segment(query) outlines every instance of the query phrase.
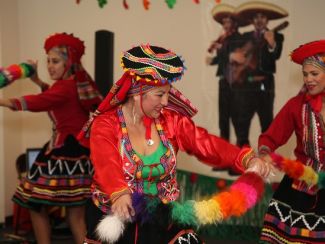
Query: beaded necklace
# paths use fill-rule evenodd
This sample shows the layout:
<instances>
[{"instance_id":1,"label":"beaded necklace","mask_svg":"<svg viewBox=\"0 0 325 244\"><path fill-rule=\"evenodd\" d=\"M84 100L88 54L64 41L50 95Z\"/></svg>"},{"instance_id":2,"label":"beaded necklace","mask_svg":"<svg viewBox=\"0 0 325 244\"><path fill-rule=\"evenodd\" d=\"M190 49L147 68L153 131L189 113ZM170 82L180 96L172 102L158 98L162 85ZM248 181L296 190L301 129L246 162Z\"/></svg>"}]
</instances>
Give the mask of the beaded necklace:
<instances>
[{"instance_id":1,"label":"beaded necklace","mask_svg":"<svg viewBox=\"0 0 325 244\"><path fill-rule=\"evenodd\" d=\"M130 163L136 166L136 171L142 170L144 164L140 157L139 157L133 149L129 138L125 120L122 110L122 106L119 106L117 110L118 118L121 126L122 136L121 150L122 150L121 154L123 155L123 151L130 161ZM163 178L168 174L170 175L174 174L175 168L176 168L176 164L171 164L170 161L172 155L175 156L172 146L166 137L159 119L155 119L154 121L159 136L163 144L167 149L166 153L161 157L160 162L166 172L160 177Z\"/></svg>"}]
</instances>

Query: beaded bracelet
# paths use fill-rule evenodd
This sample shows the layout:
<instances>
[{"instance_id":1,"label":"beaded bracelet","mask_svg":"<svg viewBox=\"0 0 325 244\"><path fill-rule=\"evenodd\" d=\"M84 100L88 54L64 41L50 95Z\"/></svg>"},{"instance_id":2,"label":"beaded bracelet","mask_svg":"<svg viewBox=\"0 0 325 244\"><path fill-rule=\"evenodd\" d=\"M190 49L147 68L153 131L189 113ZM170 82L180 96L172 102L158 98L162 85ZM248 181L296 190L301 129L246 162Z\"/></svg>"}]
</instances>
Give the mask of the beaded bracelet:
<instances>
[{"instance_id":1,"label":"beaded bracelet","mask_svg":"<svg viewBox=\"0 0 325 244\"><path fill-rule=\"evenodd\" d=\"M241 165L244 169L247 169L250 161L252 158L256 157L256 155L253 149L249 147L245 147L243 148L242 148L238 155L236 159L236 164L237 166Z\"/></svg>"}]
</instances>

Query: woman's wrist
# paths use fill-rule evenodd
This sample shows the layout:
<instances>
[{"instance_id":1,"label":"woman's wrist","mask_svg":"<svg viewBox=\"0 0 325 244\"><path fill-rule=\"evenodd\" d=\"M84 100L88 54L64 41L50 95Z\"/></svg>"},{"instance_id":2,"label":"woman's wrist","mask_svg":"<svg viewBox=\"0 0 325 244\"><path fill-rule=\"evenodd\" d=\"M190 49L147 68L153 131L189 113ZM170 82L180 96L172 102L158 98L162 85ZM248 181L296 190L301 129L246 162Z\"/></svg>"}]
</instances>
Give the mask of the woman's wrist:
<instances>
[{"instance_id":1,"label":"woman's wrist","mask_svg":"<svg viewBox=\"0 0 325 244\"><path fill-rule=\"evenodd\" d=\"M40 86L43 82L40 78L36 77L31 77L31 80L36 84Z\"/></svg>"},{"instance_id":2,"label":"woman's wrist","mask_svg":"<svg viewBox=\"0 0 325 244\"><path fill-rule=\"evenodd\" d=\"M13 102L9 99L0 99L0 106L9 108L10 109L14 109L15 107Z\"/></svg>"},{"instance_id":3,"label":"woman's wrist","mask_svg":"<svg viewBox=\"0 0 325 244\"><path fill-rule=\"evenodd\" d=\"M43 90L46 90L48 88L48 84L42 81L41 79L37 78L36 79L32 79L33 82Z\"/></svg>"}]
</instances>

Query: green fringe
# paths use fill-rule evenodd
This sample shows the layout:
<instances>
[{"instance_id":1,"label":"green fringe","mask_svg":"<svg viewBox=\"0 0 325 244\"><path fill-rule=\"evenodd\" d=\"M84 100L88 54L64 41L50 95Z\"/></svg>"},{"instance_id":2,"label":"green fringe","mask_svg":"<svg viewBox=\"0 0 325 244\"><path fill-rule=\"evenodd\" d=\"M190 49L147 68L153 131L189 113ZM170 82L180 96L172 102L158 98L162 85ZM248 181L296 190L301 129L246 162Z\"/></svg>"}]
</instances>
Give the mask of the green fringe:
<instances>
[{"instance_id":1,"label":"green fringe","mask_svg":"<svg viewBox=\"0 0 325 244\"><path fill-rule=\"evenodd\" d=\"M170 9L172 9L176 3L176 0L165 0L166 3Z\"/></svg>"},{"instance_id":2,"label":"green fringe","mask_svg":"<svg viewBox=\"0 0 325 244\"><path fill-rule=\"evenodd\" d=\"M323 172L319 172L318 177L319 175L318 182L318 187L321 189L325 188L325 173Z\"/></svg>"},{"instance_id":3,"label":"green fringe","mask_svg":"<svg viewBox=\"0 0 325 244\"><path fill-rule=\"evenodd\" d=\"M146 201L146 210L150 213L154 212L157 208L157 207L161 202L162 201L158 198L148 198L150 199Z\"/></svg>"},{"instance_id":4,"label":"green fringe","mask_svg":"<svg viewBox=\"0 0 325 244\"><path fill-rule=\"evenodd\" d=\"M182 204L181 204L177 202L171 202L172 208L172 219L174 219L178 220L178 223L183 225L198 226L197 220L195 214L193 207L194 202L192 201L187 201Z\"/></svg>"},{"instance_id":5,"label":"green fringe","mask_svg":"<svg viewBox=\"0 0 325 244\"><path fill-rule=\"evenodd\" d=\"M217 225L209 225L201 227L198 232L204 236L211 237L218 239L237 240L244 240L257 241L262 227L264 217L270 200L273 194L273 191L270 184L266 184L264 195L260 202L251 209L244 215L241 217L233 217ZM187 200L194 200L198 201L209 198L213 194L218 193L216 182L221 179L198 174L197 180L192 183L189 176L193 173L181 170L177 170L177 179L180 186L180 191L181 193L179 201L184 202ZM234 182L230 180L225 180L227 187L231 185ZM190 217L188 221L192 221Z\"/></svg>"}]
</instances>

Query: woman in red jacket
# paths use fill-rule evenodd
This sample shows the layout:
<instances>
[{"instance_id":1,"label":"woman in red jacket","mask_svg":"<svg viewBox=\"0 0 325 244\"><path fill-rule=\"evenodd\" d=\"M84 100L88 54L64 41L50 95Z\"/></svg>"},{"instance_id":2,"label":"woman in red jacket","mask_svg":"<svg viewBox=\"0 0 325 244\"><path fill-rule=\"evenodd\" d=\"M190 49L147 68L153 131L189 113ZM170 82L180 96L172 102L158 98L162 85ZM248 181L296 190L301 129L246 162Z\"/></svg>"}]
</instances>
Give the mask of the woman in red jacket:
<instances>
[{"instance_id":1,"label":"woman in red jacket","mask_svg":"<svg viewBox=\"0 0 325 244\"><path fill-rule=\"evenodd\" d=\"M30 209L31 217L34 231L38 243L46 244L50 243L51 230L46 206L66 206L67 211L66 215L76 243L81 243L85 235L84 206L90 195L90 187L93 169L89 159L89 149L80 145L75 137L89 118L89 114L102 100L93 82L81 64L80 60L84 52L85 47L82 41L71 34L59 33L51 36L46 39L44 47L47 54L47 66L50 78L56 82L50 86L39 79L37 74L31 79L42 88L42 93L35 95L29 95L18 98L8 99L0 99L0 105L7 107L15 111L27 110L33 112L47 112L53 123L53 134L51 140L46 143L29 170L27 177L22 180L12 200L20 205ZM37 68L35 62L30 61L33 66Z\"/></svg>"},{"instance_id":2,"label":"woman in red jacket","mask_svg":"<svg viewBox=\"0 0 325 244\"><path fill-rule=\"evenodd\" d=\"M201 161L213 167L231 168L238 172L242 172L248 167L257 167L260 174L265 175L269 174L269 167L260 160L254 157L251 149L241 149L216 136L210 134L204 129L195 125L191 118L197 111L193 106L171 83L181 78L185 69L183 62L179 56L172 52L163 48L147 44L134 47L123 54L121 62L125 72L113 87L94 115L93 119L82 132L87 133L91 123L90 139L91 157L95 170L92 187L93 196L87 207L86 213L87 233L85 243L112 243L116 241L120 243L180 243L182 239L192 243L201 243L200 239L190 227L169 223L170 217L169 203L176 201L180 193L176 177L176 154L179 149L195 156ZM126 224L110 219L110 213ZM137 211L142 206L144 211ZM108 218L103 218L108 213Z\"/></svg>"},{"instance_id":3,"label":"woman in red jacket","mask_svg":"<svg viewBox=\"0 0 325 244\"><path fill-rule=\"evenodd\" d=\"M294 152L297 159L304 164L311 167L314 171L319 172L324 171L325 163L325 127L324 127L325 115L325 39L304 44L293 51L291 55L292 61L298 64L302 65L302 70L304 87L298 95L290 99L283 107L277 115L267 131L259 137L259 153L268 161L272 161L268 154L273 152L288 141L294 132L296 139L296 146ZM310 186L302 180L289 178L289 176L285 175L269 204L264 220L260 243L309 243L307 244L325 243L325 190L317 187L319 186ZM297 168L292 168L292 172L297 171Z\"/></svg>"}]
</instances>

